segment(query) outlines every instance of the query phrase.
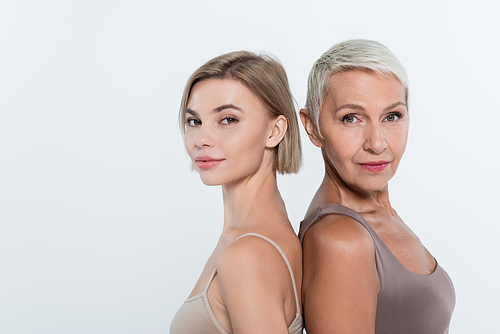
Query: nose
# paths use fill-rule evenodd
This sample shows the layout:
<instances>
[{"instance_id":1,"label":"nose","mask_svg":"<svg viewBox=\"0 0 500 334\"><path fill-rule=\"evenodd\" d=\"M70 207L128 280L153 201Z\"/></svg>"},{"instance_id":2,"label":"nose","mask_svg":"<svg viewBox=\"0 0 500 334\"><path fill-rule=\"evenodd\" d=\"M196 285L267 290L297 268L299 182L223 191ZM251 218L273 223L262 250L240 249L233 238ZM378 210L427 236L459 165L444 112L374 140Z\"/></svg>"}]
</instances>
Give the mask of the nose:
<instances>
[{"instance_id":1,"label":"nose","mask_svg":"<svg viewBox=\"0 0 500 334\"><path fill-rule=\"evenodd\" d=\"M213 134L209 126L205 125L200 125L199 130L195 140L195 144L197 147L204 148L212 147L214 144L214 139Z\"/></svg>"},{"instance_id":2,"label":"nose","mask_svg":"<svg viewBox=\"0 0 500 334\"><path fill-rule=\"evenodd\" d=\"M384 151L387 147L387 143L384 132L380 125L374 125L366 129L366 137L363 148L368 151L370 151L373 153L378 154Z\"/></svg>"}]
</instances>

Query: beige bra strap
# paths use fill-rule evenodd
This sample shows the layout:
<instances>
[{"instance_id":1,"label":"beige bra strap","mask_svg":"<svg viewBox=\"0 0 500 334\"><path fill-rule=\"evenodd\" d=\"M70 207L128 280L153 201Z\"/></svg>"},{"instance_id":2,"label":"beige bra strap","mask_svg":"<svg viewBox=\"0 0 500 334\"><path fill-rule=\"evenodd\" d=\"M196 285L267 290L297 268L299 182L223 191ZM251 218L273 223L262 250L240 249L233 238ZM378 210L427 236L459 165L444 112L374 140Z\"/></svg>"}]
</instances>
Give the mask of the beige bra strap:
<instances>
[{"instance_id":1,"label":"beige bra strap","mask_svg":"<svg viewBox=\"0 0 500 334\"><path fill-rule=\"evenodd\" d=\"M290 264L286 256L281 248L272 240L262 235L255 233L248 233L242 235L235 239L235 241L243 237L248 236L255 236L263 239L267 241L273 245L278 251L281 255L285 262L288 268L291 278L293 286L296 303L297 310L296 314L300 316L300 307L297 290L293 272Z\"/></svg>"},{"instance_id":2,"label":"beige bra strap","mask_svg":"<svg viewBox=\"0 0 500 334\"><path fill-rule=\"evenodd\" d=\"M217 268L215 268L207 283L203 292L206 295L207 292L209 287L211 284L214 278L217 271Z\"/></svg>"}]
</instances>

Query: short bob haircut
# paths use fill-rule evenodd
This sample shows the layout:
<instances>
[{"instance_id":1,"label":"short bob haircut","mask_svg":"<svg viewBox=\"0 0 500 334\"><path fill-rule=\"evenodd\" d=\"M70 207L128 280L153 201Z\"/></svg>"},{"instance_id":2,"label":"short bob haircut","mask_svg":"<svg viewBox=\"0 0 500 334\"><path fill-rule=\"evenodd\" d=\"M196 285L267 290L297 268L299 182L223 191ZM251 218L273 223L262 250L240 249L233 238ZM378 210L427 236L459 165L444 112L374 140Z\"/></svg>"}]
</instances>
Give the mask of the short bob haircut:
<instances>
[{"instance_id":1,"label":"short bob haircut","mask_svg":"<svg viewBox=\"0 0 500 334\"><path fill-rule=\"evenodd\" d=\"M187 81L182 98L179 115L179 122L183 135L185 131L185 113L192 89L197 82L210 79L232 79L241 83L260 99L269 112L270 117L286 116L287 122L287 130L283 139L276 147L273 169L281 174L298 172L302 163L300 137L296 112L286 73L280 62L271 56L255 54L248 51L236 51L219 56L209 61L196 70Z\"/></svg>"},{"instance_id":2,"label":"short bob haircut","mask_svg":"<svg viewBox=\"0 0 500 334\"><path fill-rule=\"evenodd\" d=\"M329 83L332 76L339 73L357 69L392 76L399 80L405 89L405 102L408 108L408 99L409 95L408 86L408 79L405 69L393 53L386 47L380 43L375 41L360 39L354 39L342 42L335 45L322 55L314 64L310 72L308 80L308 88L305 108L314 122L319 134L319 114L328 93Z\"/></svg>"}]
</instances>

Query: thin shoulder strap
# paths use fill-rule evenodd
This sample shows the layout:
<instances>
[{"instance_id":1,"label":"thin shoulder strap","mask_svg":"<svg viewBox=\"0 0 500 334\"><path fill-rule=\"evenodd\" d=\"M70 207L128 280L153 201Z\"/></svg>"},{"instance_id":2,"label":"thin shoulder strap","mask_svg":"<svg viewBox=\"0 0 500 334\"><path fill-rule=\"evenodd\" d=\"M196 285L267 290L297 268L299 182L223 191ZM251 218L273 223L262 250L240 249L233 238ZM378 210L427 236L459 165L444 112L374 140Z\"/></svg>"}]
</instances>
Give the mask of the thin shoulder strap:
<instances>
[{"instance_id":1,"label":"thin shoulder strap","mask_svg":"<svg viewBox=\"0 0 500 334\"><path fill-rule=\"evenodd\" d=\"M212 274L209 279L207 283L203 292L206 295L207 292L209 287L211 284L214 278L217 271L217 268L215 268L212 273Z\"/></svg>"},{"instance_id":2,"label":"thin shoulder strap","mask_svg":"<svg viewBox=\"0 0 500 334\"><path fill-rule=\"evenodd\" d=\"M267 241L273 245L278 251L281 255L285 262L288 268L291 278L293 286L296 303L297 310L296 314L300 316L300 305L295 281L293 272L290 264L285 254L281 248L272 240L262 235L255 233L248 233L242 235L235 239L235 241L243 237L248 236L255 236L263 239Z\"/></svg>"},{"instance_id":3,"label":"thin shoulder strap","mask_svg":"<svg viewBox=\"0 0 500 334\"><path fill-rule=\"evenodd\" d=\"M344 206L334 203L328 203L322 205L316 209L308 216L301 222L298 236L302 244L305 233L314 223L327 215L332 214L341 214L347 216L356 220L360 223L373 235L371 226L368 225L360 214L353 210Z\"/></svg>"}]
</instances>

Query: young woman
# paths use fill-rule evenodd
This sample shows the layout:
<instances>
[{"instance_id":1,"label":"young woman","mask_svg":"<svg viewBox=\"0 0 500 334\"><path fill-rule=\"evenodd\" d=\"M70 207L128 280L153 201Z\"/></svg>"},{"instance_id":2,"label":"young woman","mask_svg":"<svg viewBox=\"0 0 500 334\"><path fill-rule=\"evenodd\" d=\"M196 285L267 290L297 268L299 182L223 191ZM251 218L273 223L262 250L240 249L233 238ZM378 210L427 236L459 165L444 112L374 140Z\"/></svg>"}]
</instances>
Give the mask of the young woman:
<instances>
[{"instance_id":1,"label":"young woman","mask_svg":"<svg viewBox=\"0 0 500 334\"><path fill-rule=\"evenodd\" d=\"M314 65L309 77L306 107L300 111L301 119L312 143L321 148L325 164L325 177L314 197L300 229L299 236L303 244L303 300L305 324L308 334L329 333L440 334L447 333L455 301L454 286L446 273L392 207L389 200L388 183L395 173L406 146L409 125L407 77L404 68L387 48L376 42L364 40L351 40L336 45L326 52Z\"/></svg>"},{"instance_id":2,"label":"young woman","mask_svg":"<svg viewBox=\"0 0 500 334\"><path fill-rule=\"evenodd\" d=\"M285 71L280 63L270 57L241 51L226 54L211 60L195 71L186 84L179 115L184 136L186 149L204 184L222 186L224 209L223 232L199 279L190 295L174 317L170 330L170 334L225 333L302 333L302 321L299 297L302 278L301 246L288 219L284 203L277 188L276 173L296 173L302 160L297 118Z\"/></svg>"}]
</instances>

